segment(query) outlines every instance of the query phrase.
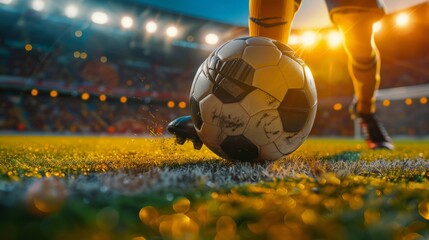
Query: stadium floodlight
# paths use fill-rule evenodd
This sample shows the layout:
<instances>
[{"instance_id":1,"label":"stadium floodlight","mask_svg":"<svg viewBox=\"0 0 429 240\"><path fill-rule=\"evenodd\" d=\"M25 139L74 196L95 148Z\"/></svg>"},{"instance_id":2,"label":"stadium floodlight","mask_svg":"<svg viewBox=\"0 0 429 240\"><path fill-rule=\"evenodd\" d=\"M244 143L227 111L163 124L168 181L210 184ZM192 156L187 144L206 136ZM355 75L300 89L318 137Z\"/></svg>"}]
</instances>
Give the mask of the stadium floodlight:
<instances>
[{"instance_id":1,"label":"stadium floodlight","mask_svg":"<svg viewBox=\"0 0 429 240\"><path fill-rule=\"evenodd\" d=\"M311 46L315 44L317 40L317 34L313 31L308 31L304 32L301 38L302 44L305 46Z\"/></svg>"},{"instance_id":2,"label":"stadium floodlight","mask_svg":"<svg viewBox=\"0 0 429 240\"><path fill-rule=\"evenodd\" d=\"M409 21L409 15L406 13L401 13L396 16L395 21L397 25L403 27L407 25Z\"/></svg>"},{"instance_id":3,"label":"stadium floodlight","mask_svg":"<svg viewBox=\"0 0 429 240\"><path fill-rule=\"evenodd\" d=\"M43 0L33 0L31 4L31 7L36 11L42 11L44 9L46 4L45 3Z\"/></svg>"},{"instance_id":4,"label":"stadium floodlight","mask_svg":"<svg viewBox=\"0 0 429 240\"><path fill-rule=\"evenodd\" d=\"M11 4L13 0L0 0L0 3L3 4L7 5Z\"/></svg>"},{"instance_id":5,"label":"stadium floodlight","mask_svg":"<svg viewBox=\"0 0 429 240\"><path fill-rule=\"evenodd\" d=\"M99 11L94 12L91 16L91 19L94 23L102 25L102 24L106 24L108 21L108 15L106 13Z\"/></svg>"},{"instance_id":6,"label":"stadium floodlight","mask_svg":"<svg viewBox=\"0 0 429 240\"><path fill-rule=\"evenodd\" d=\"M169 26L166 30L166 32L167 36L172 38L177 36L178 32L178 31L177 27L173 26Z\"/></svg>"},{"instance_id":7,"label":"stadium floodlight","mask_svg":"<svg viewBox=\"0 0 429 240\"><path fill-rule=\"evenodd\" d=\"M145 28L147 32L152 33L156 32L158 27L157 23L153 21L150 21L146 23Z\"/></svg>"},{"instance_id":8,"label":"stadium floodlight","mask_svg":"<svg viewBox=\"0 0 429 240\"><path fill-rule=\"evenodd\" d=\"M69 5L68 4L64 10L64 14L69 18L74 18L78 15L79 11L78 7L76 5L70 4Z\"/></svg>"},{"instance_id":9,"label":"stadium floodlight","mask_svg":"<svg viewBox=\"0 0 429 240\"><path fill-rule=\"evenodd\" d=\"M295 45L299 43L299 37L295 34L291 34L288 40L288 44L293 45Z\"/></svg>"},{"instance_id":10,"label":"stadium floodlight","mask_svg":"<svg viewBox=\"0 0 429 240\"><path fill-rule=\"evenodd\" d=\"M210 33L206 35L205 38L206 43L210 45L214 45L218 43L219 39L218 35L217 35L213 33Z\"/></svg>"},{"instance_id":11,"label":"stadium floodlight","mask_svg":"<svg viewBox=\"0 0 429 240\"><path fill-rule=\"evenodd\" d=\"M123 16L121 19L121 24L123 28L128 29L132 27L134 23L134 21L132 17L128 16Z\"/></svg>"},{"instance_id":12,"label":"stadium floodlight","mask_svg":"<svg viewBox=\"0 0 429 240\"><path fill-rule=\"evenodd\" d=\"M382 25L380 21L379 21L373 24L373 31L374 33L379 32L381 31Z\"/></svg>"},{"instance_id":13,"label":"stadium floodlight","mask_svg":"<svg viewBox=\"0 0 429 240\"><path fill-rule=\"evenodd\" d=\"M333 30L329 32L327 36L327 42L330 48L335 48L341 45L342 41L342 37L341 33L335 30Z\"/></svg>"}]
</instances>

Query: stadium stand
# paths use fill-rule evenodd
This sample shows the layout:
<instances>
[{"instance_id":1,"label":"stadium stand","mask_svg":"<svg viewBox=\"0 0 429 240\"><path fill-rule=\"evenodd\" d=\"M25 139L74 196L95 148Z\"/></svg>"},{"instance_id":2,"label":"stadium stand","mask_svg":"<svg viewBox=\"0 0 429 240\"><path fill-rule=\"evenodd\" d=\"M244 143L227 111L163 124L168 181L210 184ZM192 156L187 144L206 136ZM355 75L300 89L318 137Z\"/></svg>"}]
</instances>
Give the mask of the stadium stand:
<instances>
[{"instance_id":1,"label":"stadium stand","mask_svg":"<svg viewBox=\"0 0 429 240\"><path fill-rule=\"evenodd\" d=\"M149 38L147 34L139 31L125 32L117 27L98 27L86 22L67 20L63 17L43 15L32 10L19 11L10 7L1 6L0 11L7 21L0 22L0 131L11 131L51 133L110 134L162 134L166 124L177 116L189 114L186 104L194 73L200 64L216 45L211 46L198 42L201 29L208 26L216 27L225 33L219 39L223 41L248 34L246 28L176 15L151 8L151 13L160 15L161 21L181 19L181 23L191 29L179 39ZM330 48L323 39L312 46L306 46L296 43L291 45L310 67L316 80L319 99L319 108L312 135L353 136L353 123L350 119L347 108L352 98L353 90L346 68L346 56L342 47ZM396 26L377 33L376 40L382 54L382 89L429 84L429 52L428 21L415 20L405 31ZM411 98L405 97L398 99L381 98L378 104L379 114L391 134L417 137L429 135L429 123L426 119L429 114L428 93ZM417 19L428 19L429 4L422 4L412 9L413 17ZM394 15L389 15L383 20L387 23L393 21ZM328 29L317 30L321 37ZM304 31L294 30L293 34L298 35ZM11 30L10 24L16 24Z\"/></svg>"}]
</instances>

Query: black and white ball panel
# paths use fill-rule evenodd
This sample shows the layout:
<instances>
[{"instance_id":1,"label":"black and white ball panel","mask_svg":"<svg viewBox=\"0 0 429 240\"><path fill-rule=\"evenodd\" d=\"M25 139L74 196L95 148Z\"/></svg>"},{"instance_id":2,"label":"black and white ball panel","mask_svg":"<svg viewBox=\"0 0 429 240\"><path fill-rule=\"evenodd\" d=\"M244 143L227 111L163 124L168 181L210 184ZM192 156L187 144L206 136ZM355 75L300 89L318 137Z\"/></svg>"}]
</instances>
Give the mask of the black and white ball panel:
<instances>
[{"instance_id":1,"label":"black and white ball panel","mask_svg":"<svg viewBox=\"0 0 429 240\"><path fill-rule=\"evenodd\" d=\"M267 110L258 113L250 118L248 125L244 133L245 138L246 137L256 145L258 146L262 146L274 141L274 140L278 138L283 131L283 125L281 119L277 110Z\"/></svg>"},{"instance_id":2,"label":"black and white ball panel","mask_svg":"<svg viewBox=\"0 0 429 240\"><path fill-rule=\"evenodd\" d=\"M250 38L245 39L246 44L250 46L264 46L275 47L276 49L276 46L271 39L263 37L259 37L255 38L250 37Z\"/></svg>"},{"instance_id":3,"label":"black and white ball panel","mask_svg":"<svg viewBox=\"0 0 429 240\"><path fill-rule=\"evenodd\" d=\"M197 75L196 79L194 80L195 82L193 91L191 95L195 100L199 101L205 97L209 94L210 94L214 85L214 83L209 80L201 70Z\"/></svg>"},{"instance_id":4,"label":"black and white ball panel","mask_svg":"<svg viewBox=\"0 0 429 240\"><path fill-rule=\"evenodd\" d=\"M219 145L225 140L226 136L226 135L222 133L222 131L220 127L215 125L210 124L206 122L204 122L201 127L201 128L196 130L199 135L200 136L204 136L204 143L208 148L219 156L224 158L228 158L228 155L225 154Z\"/></svg>"},{"instance_id":5,"label":"black and white ball panel","mask_svg":"<svg viewBox=\"0 0 429 240\"><path fill-rule=\"evenodd\" d=\"M243 54L242 59L252 66L255 69L257 69L270 66L274 66L278 64L282 55L282 53L274 46L275 47L265 46L249 46L247 47L246 47Z\"/></svg>"},{"instance_id":6,"label":"black and white ball panel","mask_svg":"<svg viewBox=\"0 0 429 240\"><path fill-rule=\"evenodd\" d=\"M280 158L285 155L281 152L280 152L278 148L274 142L270 142L272 143L269 143L260 147L260 153L259 159L265 161L275 160Z\"/></svg>"},{"instance_id":7,"label":"black and white ball panel","mask_svg":"<svg viewBox=\"0 0 429 240\"><path fill-rule=\"evenodd\" d=\"M237 59L241 58L242 55L246 46L246 42L242 40L232 40L221 46L217 52L217 56L218 56L220 60L225 61L232 59Z\"/></svg>"},{"instance_id":8,"label":"black and white ball panel","mask_svg":"<svg viewBox=\"0 0 429 240\"><path fill-rule=\"evenodd\" d=\"M275 66L266 67L262 68L256 70L253 81L253 86L262 90L274 97L278 100L282 101L288 89L288 85L283 76L279 68L275 64Z\"/></svg>"},{"instance_id":9,"label":"black and white ball panel","mask_svg":"<svg viewBox=\"0 0 429 240\"><path fill-rule=\"evenodd\" d=\"M222 109L223 103L213 94L209 94L209 95L200 101L199 104L201 111L201 115L202 121L213 125L219 126L220 122L220 117L222 113Z\"/></svg>"},{"instance_id":10,"label":"black and white ball panel","mask_svg":"<svg viewBox=\"0 0 429 240\"><path fill-rule=\"evenodd\" d=\"M243 100L240 101L241 106L245 109L247 113L251 116L255 115L255 114L265 110L277 109L280 104L280 102L275 98L266 92L259 89L256 89L250 93L246 96L245 96Z\"/></svg>"},{"instance_id":11,"label":"black and white ball panel","mask_svg":"<svg viewBox=\"0 0 429 240\"><path fill-rule=\"evenodd\" d=\"M230 103L222 105L222 111L219 117L219 125L223 130L224 133L230 136L236 136L242 134L246 128L249 120L249 116L242 106L238 103Z\"/></svg>"},{"instance_id":12,"label":"black and white ball panel","mask_svg":"<svg viewBox=\"0 0 429 240\"><path fill-rule=\"evenodd\" d=\"M281 59L278 65L279 68L284 78L287 82L288 88L294 89L297 88L303 88L304 86L304 79L305 81L303 70L303 66L297 62L293 60L288 56L284 55Z\"/></svg>"}]
</instances>

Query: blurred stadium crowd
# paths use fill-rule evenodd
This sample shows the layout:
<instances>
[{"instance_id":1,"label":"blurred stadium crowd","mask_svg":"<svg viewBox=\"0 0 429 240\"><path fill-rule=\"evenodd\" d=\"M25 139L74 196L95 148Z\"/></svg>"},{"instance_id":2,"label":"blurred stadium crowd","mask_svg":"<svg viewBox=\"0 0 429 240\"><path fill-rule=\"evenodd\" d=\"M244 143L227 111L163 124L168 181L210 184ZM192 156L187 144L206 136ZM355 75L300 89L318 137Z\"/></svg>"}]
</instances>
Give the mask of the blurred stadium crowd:
<instances>
[{"instance_id":1,"label":"blurred stadium crowd","mask_svg":"<svg viewBox=\"0 0 429 240\"><path fill-rule=\"evenodd\" d=\"M33 11L16 12L0 9L5 18L0 24L0 130L48 133L123 134L163 134L166 123L179 116L189 114L187 107L188 95L194 74L199 65L216 45L210 47L196 42L198 31L189 32L184 40L149 39L142 33L124 33L119 30L100 29L87 24L59 23L39 16ZM303 43L290 43L297 53L312 69L318 91L319 107L312 135L352 136L354 128L347 109L352 98L353 90L346 68L347 58L341 46L333 47L326 41L320 40L310 46ZM429 35L429 5L425 3L412 9L414 19L406 29L388 23L393 20L394 15L385 17L386 26L375 36L382 56L382 77L381 88L388 88L429 84ZM412 99L378 101L379 115L391 135L424 136L429 134L427 95ZM210 23L228 33L219 38L224 41L247 34L247 28ZM200 19L188 18L185 22L198 26L206 26L210 22ZM323 29L315 32L321 36L330 29ZM303 31L294 30L293 34L298 35ZM16 24L11 31L10 23Z\"/></svg>"}]
</instances>

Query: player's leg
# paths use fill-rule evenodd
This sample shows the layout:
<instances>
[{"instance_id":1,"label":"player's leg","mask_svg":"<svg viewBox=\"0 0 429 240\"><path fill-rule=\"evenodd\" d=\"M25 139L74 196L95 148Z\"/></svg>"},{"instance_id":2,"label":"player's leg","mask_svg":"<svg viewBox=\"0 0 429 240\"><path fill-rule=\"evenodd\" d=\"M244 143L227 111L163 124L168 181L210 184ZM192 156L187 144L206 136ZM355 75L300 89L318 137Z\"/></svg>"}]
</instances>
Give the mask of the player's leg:
<instances>
[{"instance_id":1,"label":"player's leg","mask_svg":"<svg viewBox=\"0 0 429 240\"><path fill-rule=\"evenodd\" d=\"M296 12L299 8L301 0L249 0L249 36L258 36L267 37L281 42L287 45L293 19Z\"/></svg>"},{"instance_id":2,"label":"player's leg","mask_svg":"<svg viewBox=\"0 0 429 240\"><path fill-rule=\"evenodd\" d=\"M358 1L352 0L326 0L332 21L336 24L343 35L345 48L349 59L348 64L349 72L352 79L355 92L356 101L353 107L357 115L360 117L362 129L369 147L373 149L378 148L394 149L390 138L379 121L374 117L375 109L375 94L378 88L380 80L380 56L375 44L372 28L373 24L384 16L384 6L381 1L375 0L362 0Z\"/></svg>"}]
</instances>

